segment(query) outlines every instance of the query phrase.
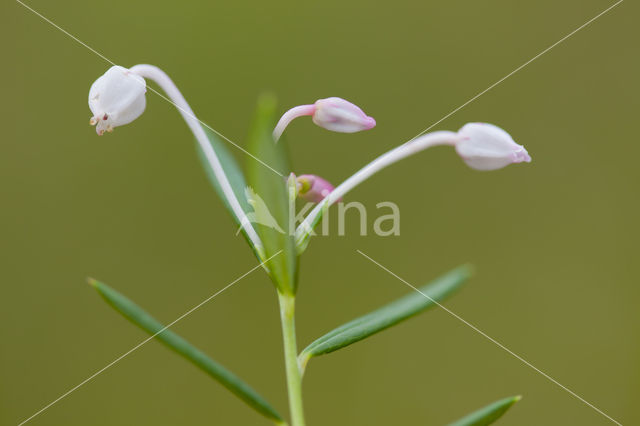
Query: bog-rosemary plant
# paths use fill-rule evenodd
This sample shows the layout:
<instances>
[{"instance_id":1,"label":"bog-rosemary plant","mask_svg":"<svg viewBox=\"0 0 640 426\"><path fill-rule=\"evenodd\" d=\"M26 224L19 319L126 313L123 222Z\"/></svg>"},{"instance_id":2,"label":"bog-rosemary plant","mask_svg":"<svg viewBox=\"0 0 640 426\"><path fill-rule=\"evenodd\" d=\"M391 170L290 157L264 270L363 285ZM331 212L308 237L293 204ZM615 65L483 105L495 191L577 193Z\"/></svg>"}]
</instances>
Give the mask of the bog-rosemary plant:
<instances>
[{"instance_id":1,"label":"bog-rosemary plant","mask_svg":"<svg viewBox=\"0 0 640 426\"><path fill-rule=\"evenodd\" d=\"M469 275L469 268L464 266L453 270L413 293L341 326L315 340L302 351L298 350L295 327L295 306L297 287L298 258L305 250L321 217L330 206L343 198L355 187L385 167L433 146L443 145L452 146L467 165L475 170L495 170L511 164L532 161L524 147L515 143L507 132L491 124L469 123L456 132L438 131L422 135L383 154L359 170L336 187L320 176L308 174L294 175L286 160L284 142L279 142L286 128L296 118L309 115L315 124L330 131L349 133L372 129L377 122L351 102L335 97L319 100L312 104L297 106L285 112L274 127L276 105L271 97L261 98L253 125L249 132L248 150L255 159L245 173L239 168L223 143L213 134L207 132L171 79L157 67L143 64L127 68L114 66L94 82L89 92L89 106L93 115L90 120L99 135L131 122L141 115L145 109L146 79L155 82L177 108L195 137L206 170L215 188L275 286L280 308L291 425L299 426L305 425L302 394L302 378L308 362L313 357L332 352L379 332L433 306L459 288ZM116 310L208 374L257 411L278 425L287 424L281 415L262 397L238 377L154 319L137 305L105 284L92 279L91 283ZM494 403L459 420L456 425L488 425L502 415L519 397L511 397ZM295 202L298 197L316 205L296 228L295 217Z\"/></svg>"}]
</instances>

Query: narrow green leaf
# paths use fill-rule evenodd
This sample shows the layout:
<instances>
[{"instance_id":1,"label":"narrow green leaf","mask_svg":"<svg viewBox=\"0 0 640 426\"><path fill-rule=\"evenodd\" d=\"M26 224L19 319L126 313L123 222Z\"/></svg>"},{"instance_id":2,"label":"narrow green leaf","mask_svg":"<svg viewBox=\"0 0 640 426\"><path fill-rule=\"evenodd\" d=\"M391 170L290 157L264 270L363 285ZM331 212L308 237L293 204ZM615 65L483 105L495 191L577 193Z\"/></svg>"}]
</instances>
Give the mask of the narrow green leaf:
<instances>
[{"instance_id":1,"label":"narrow green leaf","mask_svg":"<svg viewBox=\"0 0 640 426\"><path fill-rule=\"evenodd\" d=\"M296 290L297 276L297 255L295 247L291 221L293 214L286 183L286 179L291 169L288 162L284 139L275 144L272 134L275 123L276 102L272 96L262 96L259 100L256 114L249 133L247 146L249 151L255 158L247 158L247 177L250 188L246 191L253 209L256 230L264 245L266 259L275 255L266 265L272 279L281 293L294 294Z\"/></svg>"},{"instance_id":2,"label":"narrow green leaf","mask_svg":"<svg viewBox=\"0 0 640 426\"><path fill-rule=\"evenodd\" d=\"M106 301L110 305L127 319L151 335L195 365L220 383L230 391L264 416L277 422L283 422L281 417L270 404L248 385L231 372L210 358L200 350L178 335L164 326L132 301L102 282L91 279L88 281Z\"/></svg>"},{"instance_id":3,"label":"narrow green leaf","mask_svg":"<svg viewBox=\"0 0 640 426\"><path fill-rule=\"evenodd\" d=\"M313 342L301 352L299 359L302 369L311 357L329 353L364 339L413 316L435 305L432 299L438 302L442 300L459 288L470 275L470 267L465 265L457 268L440 277L428 285L421 287L420 291L431 298L429 299L419 292L415 291L393 302L363 316L353 320L331 331Z\"/></svg>"},{"instance_id":4,"label":"narrow green leaf","mask_svg":"<svg viewBox=\"0 0 640 426\"><path fill-rule=\"evenodd\" d=\"M504 414L512 405L520 400L522 396L514 396L505 398L495 402L462 418L450 424L449 426L484 426L492 424Z\"/></svg>"},{"instance_id":5,"label":"narrow green leaf","mask_svg":"<svg viewBox=\"0 0 640 426\"><path fill-rule=\"evenodd\" d=\"M246 197L245 192L247 185L244 175L235 158L228 147L228 142L222 141L220 137L205 127L203 127L211 145L215 152L229 181L231 187L243 211L248 214L253 211ZM196 142L196 146L197 152L207 176L210 182L232 217L239 230L241 224L231 208L225 195L199 143ZM254 251L256 250L251 241L247 236L244 227L241 231ZM256 251L256 254L261 261L260 257Z\"/></svg>"},{"instance_id":6,"label":"narrow green leaf","mask_svg":"<svg viewBox=\"0 0 640 426\"><path fill-rule=\"evenodd\" d=\"M227 142L221 140L220 137L208 129L203 127L211 145L219 159L223 169L238 200L243 210L247 213L251 211L251 208L245 197L246 181L244 175L235 158L232 154L227 146ZM238 222L229 205L227 200L213 171L200 145L196 142L197 151L208 178L223 202L236 222Z\"/></svg>"}]
</instances>

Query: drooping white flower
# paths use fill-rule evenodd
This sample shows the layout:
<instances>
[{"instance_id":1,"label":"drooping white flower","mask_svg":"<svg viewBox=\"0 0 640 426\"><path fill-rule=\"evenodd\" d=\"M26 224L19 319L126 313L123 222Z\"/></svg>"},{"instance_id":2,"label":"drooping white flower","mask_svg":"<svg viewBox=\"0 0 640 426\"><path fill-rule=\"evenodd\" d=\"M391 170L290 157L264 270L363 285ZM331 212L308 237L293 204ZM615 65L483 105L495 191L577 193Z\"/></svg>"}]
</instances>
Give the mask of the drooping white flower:
<instances>
[{"instance_id":1,"label":"drooping white flower","mask_svg":"<svg viewBox=\"0 0 640 426\"><path fill-rule=\"evenodd\" d=\"M97 79L90 88L89 97L89 106L93 115L90 121L90 125L96 125L96 133L101 136L105 131L111 132L115 127L130 123L141 115L145 108L146 104L145 94L146 90L146 83L144 78L121 66L113 66L104 74Z\"/></svg>"},{"instance_id":2,"label":"drooping white flower","mask_svg":"<svg viewBox=\"0 0 640 426\"><path fill-rule=\"evenodd\" d=\"M494 125L486 123L468 123L457 132L459 137L455 144L456 151L469 167L478 170L486 171L499 169L511 164L523 162L530 162L531 158L525 148L521 145L517 144L507 132L500 128Z\"/></svg>"}]
</instances>

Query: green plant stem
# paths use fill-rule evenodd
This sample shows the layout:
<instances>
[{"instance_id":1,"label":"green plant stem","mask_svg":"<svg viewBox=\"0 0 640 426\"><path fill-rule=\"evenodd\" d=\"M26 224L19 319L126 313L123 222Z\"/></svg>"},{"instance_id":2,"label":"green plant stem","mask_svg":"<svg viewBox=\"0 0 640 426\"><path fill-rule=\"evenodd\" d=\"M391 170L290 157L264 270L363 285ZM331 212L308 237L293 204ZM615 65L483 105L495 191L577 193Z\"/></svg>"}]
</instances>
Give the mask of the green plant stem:
<instances>
[{"instance_id":1,"label":"green plant stem","mask_svg":"<svg viewBox=\"0 0 640 426\"><path fill-rule=\"evenodd\" d=\"M288 392L292 426L304 426L305 423L304 418L302 398L302 380L300 371L297 360L297 350L295 328L295 296L278 292L280 308L282 329L283 333L284 350Z\"/></svg>"}]
</instances>

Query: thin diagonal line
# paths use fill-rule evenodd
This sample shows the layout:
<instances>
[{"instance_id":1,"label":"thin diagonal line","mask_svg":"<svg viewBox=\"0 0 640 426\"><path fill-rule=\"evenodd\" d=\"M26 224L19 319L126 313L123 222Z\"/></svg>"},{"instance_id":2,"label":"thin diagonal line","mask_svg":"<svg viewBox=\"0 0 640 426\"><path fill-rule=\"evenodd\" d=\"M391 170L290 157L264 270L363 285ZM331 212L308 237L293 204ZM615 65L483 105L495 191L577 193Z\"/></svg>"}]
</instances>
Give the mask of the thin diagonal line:
<instances>
[{"instance_id":1,"label":"thin diagonal line","mask_svg":"<svg viewBox=\"0 0 640 426\"><path fill-rule=\"evenodd\" d=\"M229 284L186 312L157 332L144 340L102 368L60 396L17 425L21 426L28 422L88 382L148 342L202 306L257 269L261 267L276 256L280 254L283 250L280 250L272 256L236 279Z\"/></svg>"},{"instance_id":2,"label":"thin diagonal line","mask_svg":"<svg viewBox=\"0 0 640 426\"><path fill-rule=\"evenodd\" d=\"M176 104L168 98L153 88L147 85L146 87L151 91L183 112L187 115L196 120L201 124L238 149L280 176L285 176L280 172L273 168L231 140L204 122L188 111ZM76 37L47 18L20 0L15 0L20 4L51 25L107 62L112 65L116 65L113 61L108 58Z\"/></svg>"},{"instance_id":3,"label":"thin diagonal line","mask_svg":"<svg viewBox=\"0 0 640 426\"><path fill-rule=\"evenodd\" d=\"M625 0L620 0L609 7L574 30L521 65L508 74L497 81L455 109L450 112L440 119L425 129L409 140L410 141L417 138L457 112L483 95L528 65L560 44L611 10L623 2Z\"/></svg>"},{"instance_id":4,"label":"thin diagonal line","mask_svg":"<svg viewBox=\"0 0 640 426\"><path fill-rule=\"evenodd\" d=\"M355 250L360 254L382 269L408 286L444 310L455 318L463 323L496 345L541 375L567 392L574 397L599 413L615 424L621 426L623 425L589 402L547 374L542 371L526 360L512 351L502 344L481 330L438 302L396 274L360 250Z\"/></svg>"}]
</instances>

